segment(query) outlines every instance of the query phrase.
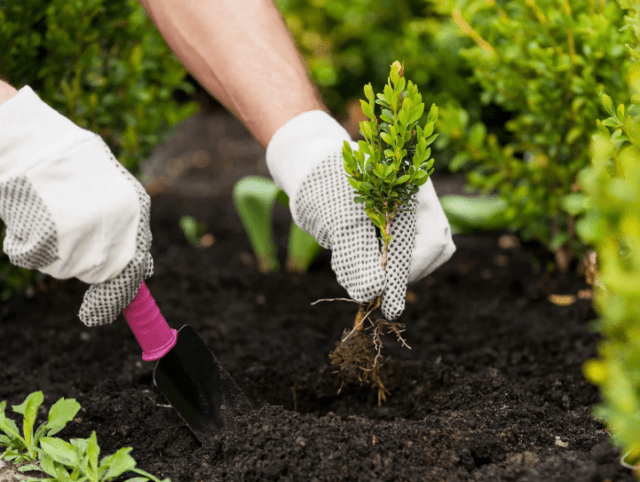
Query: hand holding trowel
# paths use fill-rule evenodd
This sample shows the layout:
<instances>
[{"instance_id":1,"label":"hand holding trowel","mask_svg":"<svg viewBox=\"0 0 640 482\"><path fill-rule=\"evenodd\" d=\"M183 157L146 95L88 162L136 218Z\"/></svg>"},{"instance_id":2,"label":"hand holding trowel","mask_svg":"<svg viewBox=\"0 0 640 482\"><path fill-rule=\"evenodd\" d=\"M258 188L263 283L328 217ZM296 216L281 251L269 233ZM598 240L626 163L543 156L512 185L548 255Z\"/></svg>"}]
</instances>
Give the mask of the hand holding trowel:
<instances>
[{"instance_id":1,"label":"hand holding trowel","mask_svg":"<svg viewBox=\"0 0 640 482\"><path fill-rule=\"evenodd\" d=\"M234 416L250 409L250 405L238 387L198 336L188 325L177 331L169 328L143 281L153 274L153 262L149 252L152 238L150 228L150 197L137 179L121 165L99 136L76 125L43 102L30 87L26 86L1 105L0 114L0 219L7 226L2 248L13 265L40 271L58 279L78 278L89 285L78 316L89 327L113 322L122 310L143 350L143 360L159 360L154 372L154 382L201 442L221 430L232 428Z\"/></svg>"},{"instance_id":2,"label":"hand holding trowel","mask_svg":"<svg viewBox=\"0 0 640 482\"><path fill-rule=\"evenodd\" d=\"M167 324L143 280L136 296L123 313L143 351L142 359L146 361L158 360L153 377L155 384L182 418L201 443L221 431L232 429L235 417L251 410L251 406L243 393L213 354L190 326L186 325L179 330L171 329Z\"/></svg>"}]
</instances>

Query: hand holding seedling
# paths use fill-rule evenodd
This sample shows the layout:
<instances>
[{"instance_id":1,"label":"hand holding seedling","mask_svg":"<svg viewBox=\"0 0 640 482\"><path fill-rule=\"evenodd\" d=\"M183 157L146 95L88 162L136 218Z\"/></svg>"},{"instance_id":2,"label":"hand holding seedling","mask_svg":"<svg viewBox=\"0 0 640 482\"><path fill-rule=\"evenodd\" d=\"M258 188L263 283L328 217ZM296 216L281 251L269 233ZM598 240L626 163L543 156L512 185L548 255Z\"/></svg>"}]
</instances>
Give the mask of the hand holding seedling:
<instances>
[{"instance_id":1,"label":"hand holding seedling","mask_svg":"<svg viewBox=\"0 0 640 482\"><path fill-rule=\"evenodd\" d=\"M331 264L338 281L356 302L367 303L381 296L381 310L388 320L396 319L404 309L407 284L424 277L450 258L454 251L449 226L427 174L428 143L432 134L424 134L433 128L435 109L424 127L412 134L409 124L415 125L416 119L404 116L420 117L423 113L416 87L411 87L411 99L402 110L400 91L396 94L397 124L394 129L399 136L399 123L404 121L402 135L411 135L391 158L384 153L391 148L368 148L379 164L386 159L393 159L400 171L380 181L382 186L393 186L396 193L387 200L387 208L395 207L400 200L408 203L411 196L415 197L413 204L393 214L372 211L375 190L367 187L373 183L359 178L353 162L349 164L353 175L350 182L345 173L343 146L346 141L353 150L360 147L336 121L323 111L311 111L294 118L277 131L267 149L267 165L276 184L288 194L293 218L297 225L309 233L324 247L333 250ZM376 216L387 240L395 239L384 252L380 248L376 229L365 209ZM356 182L367 191L354 200L351 182ZM353 154L356 163L369 153L363 151ZM388 229L380 216L395 220ZM405 150L411 162L398 160ZM387 126L393 125L380 120L377 129ZM368 170L361 175L372 176L376 171ZM362 129L371 129L372 120ZM369 163L367 169L373 169L374 163ZM419 161L419 170L412 162ZM384 138L391 134L383 130Z\"/></svg>"},{"instance_id":2,"label":"hand holding seedling","mask_svg":"<svg viewBox=\"0 0 640 482\"><path fill-rule=\"evenodd\" d=\"M277 131L267 149L267 164L275 183L289 195L292 216L297 225L309 233L324 247L332 250L331 264L338 281L347 291L352 299L361 304L361 322L378 304L387 320L395 320L404 310L407 284L424 277L449 259L455 250L448 222L427 175L431 169L429 144L434 138L432 134L437 111L433 108L424 127L416 126L424 111L419 92L412 83L406 83L397 65L388 86L378 100L384 109L379 120L374 116L374 100L370 88L365 89L368 99L365 109L370 120L361 125L365 140L358 144L352 141L348 133L324 111L307 112L291 120ZM376 232L377 223L383 243L382 250ZM353 188L360 193L354 197Z\"/></svg>"},{"instance_id":3,"label":"hand holding seedling","mask_svg":"<svg viewBox=\"0 0 640 482\"><path fill-rule=\"evenodd\" d=\"M375 96L370 83L364 89L366 100L361 100L362 110L369 120L359 123L364 140L357 143L359 148L355 153L350 143L345 142L343 148L344 166L349 183L354 189L354 202L363 204L364 210L378 230L382 244L381 267L388 272L387 279L398 278L406 282L409 274L409 259L389 256L392 239L412 251L411 242L415 237L414 197L433 171L430 146L438 135L433 133L438 113L436 105L431 106L424 128L417 124L425 113L422 97L414 83L405 80L403 66L398 62L393 63L388 81L383 91ZM343 380L356 379L361 382L370 382L378 388L378 402L382 403L387 392L380 376L382 336L386 327L388 333L394 333L403 346L408 346L401 334L405 325L382 319L370 320L370 316L381 304L384 314L402 312L401 307L389 306L397 297L389 299L387 290L383 296L359 307L352 330L346 330L336 348L330 355L331 362L338 367ZM371 336L363 334L367 320L373 330ZM376 104L381 107L380 117L376 116ZM401 255L411 254L400 249Z\"/></svg>"}]
</instances>

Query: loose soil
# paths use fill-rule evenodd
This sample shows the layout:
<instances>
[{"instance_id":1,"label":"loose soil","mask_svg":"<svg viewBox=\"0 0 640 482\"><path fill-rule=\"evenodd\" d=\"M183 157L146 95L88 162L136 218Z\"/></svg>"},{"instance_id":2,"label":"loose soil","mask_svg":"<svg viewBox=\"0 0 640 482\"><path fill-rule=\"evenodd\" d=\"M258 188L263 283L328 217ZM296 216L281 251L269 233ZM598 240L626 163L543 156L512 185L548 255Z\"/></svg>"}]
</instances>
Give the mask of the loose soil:
<instances>
[{"instance_id":1,"label":"loose soil","mask_svg":"<svg viewBox=\"0 0 640 482\"><path fill-rule=\"evenodd\" d=\"M551 257L538 246L499 247L500 233L454 236L457 252L445 266L410 288L406 310L399 321L407 325L406 338L412 350L400 347L388 336L383 376L390 394L379 408L375 388L348 386L337 396L340 382L327 358L343 330L353 322L356 305L336 301L310 306L316 299L345 296L330 268L330 253L324 252L306 275L258 274L228 192L207 198L165 191L152 196L152 216L154 275L147 284L171 326L192 325L243 389L255 410L237 420L236 432L219 434L202 447L152 384L152 363L141 362L141 351L122 316L111 325L88 329L76 317L85 286L76 280L45 283L31 299L17 298L3 305L0 312L0 399L16 405L35 389L44 391L46 408L61 397L76 398L84 408L59 437L87 437L95 429L104 456L129 445L140 468L175 481L634 481L630 472L619 465L619 454L610 444L605 428L591 416L599 399L597 389L585 381L580 369L585 360L594 356L598 337L589 329L595 316L587 299L560 308L548 301L549 294L575 294L588 287L575 275L549 275L544 268ZM178 226L179 217L189 214L206 223L216 242L201 250L188 244ZM276 239L283 253L290 219L285 208L275 208Z\"/></svg>"}]
</instances>

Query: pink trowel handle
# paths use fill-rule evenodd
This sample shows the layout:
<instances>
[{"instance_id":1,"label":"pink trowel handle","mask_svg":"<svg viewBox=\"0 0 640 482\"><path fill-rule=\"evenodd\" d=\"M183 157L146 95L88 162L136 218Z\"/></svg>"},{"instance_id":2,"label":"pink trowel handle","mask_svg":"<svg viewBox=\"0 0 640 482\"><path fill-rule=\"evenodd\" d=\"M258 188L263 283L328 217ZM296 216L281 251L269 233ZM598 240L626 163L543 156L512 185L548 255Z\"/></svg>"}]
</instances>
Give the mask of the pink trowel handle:
<instances>
[{"instance_id":1,"label":"pink trowel handle","mask_svg":"<svg viewBox=\"0 0 640 482\"><path fill-rule=\"evenodd\" d=\"M151 361L156 360L162 357L173 348L177 340L177 330L170 328L161 313L158 307L143 280L136 296L128 306L123 310L123 314L143 351L142 358L145 361Z\"/></svg>"}]
</instances>

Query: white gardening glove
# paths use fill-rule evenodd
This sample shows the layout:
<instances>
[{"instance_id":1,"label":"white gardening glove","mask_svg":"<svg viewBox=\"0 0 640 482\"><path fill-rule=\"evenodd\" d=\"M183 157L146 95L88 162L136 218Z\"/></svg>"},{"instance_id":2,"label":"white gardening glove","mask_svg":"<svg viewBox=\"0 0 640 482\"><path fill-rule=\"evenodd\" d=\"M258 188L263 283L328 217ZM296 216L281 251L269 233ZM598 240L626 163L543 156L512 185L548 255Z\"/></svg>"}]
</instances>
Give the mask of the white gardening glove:
<instances>
[{"instance_id":1,"label":"white gardening glove","mask_svg":"<svg viewBox=\"0 0 640 482\"><path fill-rule=\"evenodd\" d=\"M59 279L75 277L91 285L85 295L78 315L87 326L111 323L136 295L141 282L153 273L153 262L150 254L151 236L149 225L150 199L141 185L116 159L101 138L92 132L82 129L47 105L27 85L14 96L0 105L0 218L7 224L3 250L14 265L40 271Z\"/></svg>"},{"instance_id":2,"label":"white gardening glove","mask_svg":"<svg viewBox=\"0 0 640 482\"><path fill-rule=\"evenodd\" d=\"M414 205L412 211L397 214L393 222L386 271L381 268L381 252L374 225L364 211L362 204L355 203L353 189L348 182L343 166L342 147L345 140L351 142L354 149L359 148L349 135L332 117L321 111L311 111L295 117L279 129L271 140L266 153L267 165L275 183L289 196L291 213L295 223L314 237L321 246L333 250L331 264L339 282L355 301L368 302L382 294L382 312L387 319L394 320L404 311L407 284L420 279L432 272L450 258L455 250L449 225L430 180L420 188L413 201Z\"/></svg>"}]
</instances>

